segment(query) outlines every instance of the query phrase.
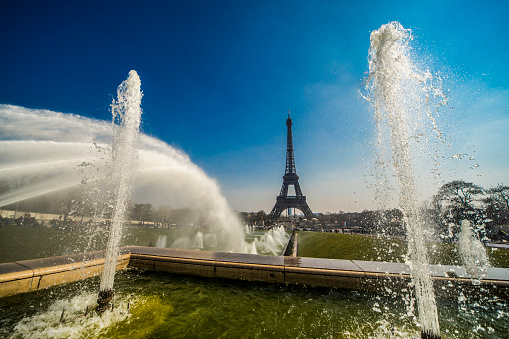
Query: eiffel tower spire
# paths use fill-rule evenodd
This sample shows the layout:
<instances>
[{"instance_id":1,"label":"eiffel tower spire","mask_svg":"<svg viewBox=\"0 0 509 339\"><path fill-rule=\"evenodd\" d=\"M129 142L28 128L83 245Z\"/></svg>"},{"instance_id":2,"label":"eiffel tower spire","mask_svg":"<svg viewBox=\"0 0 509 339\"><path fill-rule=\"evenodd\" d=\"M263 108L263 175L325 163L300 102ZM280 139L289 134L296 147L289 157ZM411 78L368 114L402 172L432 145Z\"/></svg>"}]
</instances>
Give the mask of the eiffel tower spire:
<instances>
[{"instance_id":1,"label":"eiffel tower spire","mask_svg":"<svg viewBox=\"0 0 509 339\"><path fill-rule=\"evenodd\" d=\"M290 117L290 110L288 110L288 118L286 123L287 127L287 147L286 164L285 175L287 174L296 173L296 172L293 147L292 129L292 121Z\"/></svg>"},{"instance_id":2,"label":"eiffel tower spire","mask_svg":"<svg viewBox=\"0 0 509 339\"><path fill-rule=\"evenodd\" d=\"M307 219L312 219L314 216L306 201L306 197L302 193L299 182L299 178L296 171L293 146L292 127L292 120L290 116L290 110L288 110L288 118L286 122L287 128L287 146L286 163L285 174L283 177L283 184L279 195L277 198L276 203L268 217L274 221L278 219L281 214L285 209L292 208L297 208L303 212ZM295 196L288 196L288 187L293 184L295 191Z\"/></svg>"}]
</instances>

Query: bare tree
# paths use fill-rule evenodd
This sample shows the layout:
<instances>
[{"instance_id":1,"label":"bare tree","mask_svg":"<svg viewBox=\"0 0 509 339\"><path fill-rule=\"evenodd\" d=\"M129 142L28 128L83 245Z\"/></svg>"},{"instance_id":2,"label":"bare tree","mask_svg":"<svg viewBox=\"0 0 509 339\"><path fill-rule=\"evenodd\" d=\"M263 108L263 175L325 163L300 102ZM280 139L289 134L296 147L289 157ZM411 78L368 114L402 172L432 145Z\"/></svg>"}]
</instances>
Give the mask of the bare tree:
<instances>
[{"instance_id":1,"label":"bare tree","mask_svg":"<svg viewBox=\"0 0 509 339\"><path fill-rule=\"evenodd\" d=\"M146 221L152 221L152 216L153 208L151 204L135 204L132 209L131 214L131 219L135 220L140 222L140 224L142 227L144 226Z\"/></svg>"},{"instance_id":2,"label":"bare tree","mask_svg":"<svg viewBox=\"0 0 509 339\"><path fill-rule=\"evenodd\" d=\"M486 191L490 195L483 200L487 213L488 218L492 221L493 225L506 223L509 215L509 186L504 186L503 184L499 184L499 185Z\"/></svg>"},{"instance_id":3,"label":"bare tree","mask_svg":"<svg viewBox=\"0 0 509 339\"><path fill-rule=\"evenodd\" d=\"M439 229L445 232L447 228L447 233L455 239L459 230L459 226L462 220L469 220L475 225L479 225L483 223L485 217L485 213L481 207L483 188L472 183L461 180L455 180L445 184L441 187L433 198L432 205L436 209L435 213L436 217L435 222L439 223ZM450 225L455 225L452 230Z\"/></svg>"},{"instance_id":4,"label":"bare tree","mask_svg":"<svg viewBox=\"0 0 509 339\"><path fill-rule=\"evenodd\" d=\"M500 184L494 188L489 189L488 192L499 204L505 211L509 211L509 186L505 186L502 184Z\"/></svg>"}]
</instances>

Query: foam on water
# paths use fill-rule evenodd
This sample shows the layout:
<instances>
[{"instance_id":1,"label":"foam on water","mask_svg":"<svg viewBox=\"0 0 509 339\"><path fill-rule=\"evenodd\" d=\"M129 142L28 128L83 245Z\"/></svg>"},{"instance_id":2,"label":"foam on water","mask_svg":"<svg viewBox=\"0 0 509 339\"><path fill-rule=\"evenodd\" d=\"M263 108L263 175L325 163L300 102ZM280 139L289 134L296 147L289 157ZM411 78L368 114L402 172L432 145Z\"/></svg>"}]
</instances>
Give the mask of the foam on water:
<instances>
[{"instance_id":1,"label":"foam on water","mask_svg":"<svg viewBox=\"0 0 509 339\"><path fill-rule=\"evenodd\" d=\"M129 319L130 315L127 311L127 305L129 302L131 307L137 303L141 302L140 298L133 296L116 300L116 305L113 311L106 312L99 316L93 310L97 296L97 293L87 293L74 296L68 299L58 299L53 302L46 311L37 313L33 316L24 318L16 324L12 338L88 338L99 337L104 334L113 326ZM88 304L90 312L85 316L85 311Z\"/></svg>"}]
</instances>

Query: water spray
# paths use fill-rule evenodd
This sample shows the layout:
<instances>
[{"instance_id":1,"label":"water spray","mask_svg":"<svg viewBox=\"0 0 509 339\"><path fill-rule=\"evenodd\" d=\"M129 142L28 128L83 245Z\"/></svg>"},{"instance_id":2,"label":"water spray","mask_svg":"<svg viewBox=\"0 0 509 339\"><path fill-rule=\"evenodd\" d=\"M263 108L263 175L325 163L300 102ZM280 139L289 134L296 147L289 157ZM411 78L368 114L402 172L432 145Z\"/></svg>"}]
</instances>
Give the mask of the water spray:
<instances>
[{"instance_id":1,"label":"water spray","mask_svg":"<svg viewBox=\"0 0 509 339\"><path fill-rule=\"evenodd\" d=\"M409 42L412 38L410 31L404 28L397 22L392 22L371 33L369 55L369 74L366 84L368 99L374 107L375 113L375 119L379 133L379 140L383 140L382 131L387 130L391 147L392 163L395 170L400 192L399 207L403 212L407 233L412 281L414 285L422 338L431 339L440 338L437 308L429 268L422 227L423 223L419 214L413 164L411 139L411 126L414 121L421 119L422 111L426 112L428 83L432 75L427 71L421 71L412 60L410 53Z\"/></svg>"},{"instance_id":2,"label":"water spray","mask_svg":"<svg viewBox=\"0 0 509 339\"><path fill-rule=\"evenodd\" d=\"M117 100L112 102L112 121L114 125L117 120L120 126L113 142L112 186L114 190L115 202L111 228L105 255L104 271L101 279L97 310L103 311L109 308L114 295L113 285L119 251L119 246L125 214L132 189L131 179L136 157L136 145L141 117L141 81L135 70L131 70L127 79L117 89Z\"/></svg>"}]
</instances>

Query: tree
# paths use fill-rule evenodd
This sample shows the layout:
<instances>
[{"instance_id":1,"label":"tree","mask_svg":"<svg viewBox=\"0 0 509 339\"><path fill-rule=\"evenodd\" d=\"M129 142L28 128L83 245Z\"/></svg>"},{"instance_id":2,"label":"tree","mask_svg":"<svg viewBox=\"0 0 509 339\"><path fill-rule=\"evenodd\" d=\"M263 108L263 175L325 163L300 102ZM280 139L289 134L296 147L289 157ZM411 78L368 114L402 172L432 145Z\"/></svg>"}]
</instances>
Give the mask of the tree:
<instances>
[{"instance_id":1,"label":"tree","mask_svg":"<svg viewBox=\"0 0 509 339\"><path fill-rule=\"evenodd\" d=\"M500 184L494 188L489 189L488 192L498 203L505 211L509 211L509 186L505 186L502 184Z\"/></svg>"},{"instance_id":2,"label":"tree","mask_svg":"<svg viewBox=\"0 0 509 339\"><path fill-rule=\"evenodd\" d=\"M151 204L135 204L132 210L131 214L131 218L137 221L139 221L142 226L144 226L145 221L152 221L151 216L152 218L152 212L153 208Z\"/></svg>"},{"instance_id":3,"label":"tree","mask_svg":"<svg viewBox=\"0 0 509 339\"><path fill-rule=\"evenodd\" d=\"M481 197L484 191L482 187L462 180L455 180L445 184L441 187L433 198L432 204L435 209L435 213L436 217L435 222L439 223L439 229L446 231L451 237L456 238L462 220L469 220L475 225L479 225L483 223L484 219L483 209L478 206L481 201ZM454 225L452 230L450 225Z\"/></svg>"},{"instance_id":4,"label":"tree","mask_svg":"<svg viewBox=\"0 0 509 339\"><path fill-rule=\"evenodd\" d=\"M250 225L262 225L264 221L268 219L267 215L264 210L259 210L261 211L248 213L246 212L241 212L240 214L240 218L246 223Z\"/></svg>"},{"instance_id":5,"label":"tree","mask_svg":"<svg viewBox=\"0 0 509 339\"><path fill-rule=\"evenodd\" d=\"M172 208L169 206L160 206L154 211L153 212L152 219L157 222L161 223L162 228L163 227L165 226L169 227L172 220L173 214Z\"/></svg>"},{"instance_id":6,"label":"tree","mask_svg":"<svg viewBox=\"0 0 509 339\"><path fill-rule=\"evenodd\" d=\"M262 221L267 219L267 216L264 210L259 210L261 211L258 211L256 215L257 221Z\"/></svg>"},{"instance_id":7,"label":"tree","mask_svg":"<svg viewBox=\"0 0 509 339\"><path fill-rule=\"evenodd\" d=\"M509 211L509 186L504 186L503 184L499 184L499 185L495 187L488 190L487 192L489 196L483 200L487 213L488 218L491 219L494 224L501 224L506 223Z\"/></svg>"}]
</instances>

